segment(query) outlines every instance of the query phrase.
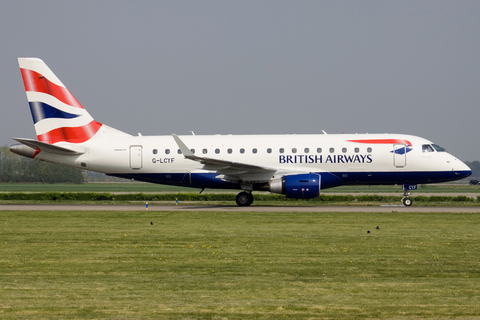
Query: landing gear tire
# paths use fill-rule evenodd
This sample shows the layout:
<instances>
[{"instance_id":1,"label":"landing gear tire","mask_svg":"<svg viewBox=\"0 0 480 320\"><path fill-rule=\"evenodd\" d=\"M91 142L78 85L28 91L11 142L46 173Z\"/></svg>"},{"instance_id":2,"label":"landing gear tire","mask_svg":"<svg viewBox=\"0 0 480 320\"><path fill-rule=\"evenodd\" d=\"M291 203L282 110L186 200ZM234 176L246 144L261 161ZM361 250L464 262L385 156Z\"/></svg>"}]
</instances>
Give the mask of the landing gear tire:
<instances>
[{"instance_id":1,"label":"landing gear tire","mask_svg":"<svg viewBox=\"0 0 480 320\"><path fill-rule=\"evenodd\" d=\"M244 192L240 192L236 197L236 202L238 206L247 206L251 205L254 199L253 200L253 195L250 193Z\"/></svg>"},{"instance_id":2,"label":"landing gear tire","mask_svg":"<svg viewBox=\"0 0 480 320\"><path fill-rule=\"evenodd\" d=\"M402 199L402 201L405 207L406 205L407 207L412 205L413 202L412 199L411 199L407 197L406 197Z\"/></svg>"}]
</instances>

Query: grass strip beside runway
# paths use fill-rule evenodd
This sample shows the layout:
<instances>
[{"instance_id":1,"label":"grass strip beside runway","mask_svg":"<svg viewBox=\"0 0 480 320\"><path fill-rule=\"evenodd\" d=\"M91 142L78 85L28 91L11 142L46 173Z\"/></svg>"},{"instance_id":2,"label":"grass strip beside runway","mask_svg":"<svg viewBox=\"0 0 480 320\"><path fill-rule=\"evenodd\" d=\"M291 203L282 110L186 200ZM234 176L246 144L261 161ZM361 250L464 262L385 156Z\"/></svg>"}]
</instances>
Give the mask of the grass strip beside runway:
<instances>
[{"instance_id":1,"label":"grass strip beside runway","mask_svg":"<svg viewBox=\"0 0 480 320\"><path fill-rule=\"evenodd\" d=\"M424 318L473 317L480 315L480 254L480 215L462 213L268 213L178 212L59 212L37 211L33 212L3 211L0 217L0 319L34 318L39 319L64 318L104 318L127 319L155 318L176 319L245 319L286 317L292 319L325 318Z\"/></svg>"},{"instance_id":2,"label":"grass strip beside runway","mask_svg":"<svg viewBox=\"0 0 480 320\"><path fill-rule=\"evenodd\" d=\"M218 194L170 193L155 194L147 193L129 193L125 194L97 193L91 192L87 193L57 192L44 192L40 193L0 193L0 203L98 203L123 204L140 201L145 202L171 203L200 202L206 204L212 204L235 205L235 194L224 193ZM282 206L287 205L310 206L339 204L346 205L350 205L384 203L401 203L403 196L396 196L376 194L366 195L357 195L353 194L347 195L322 194L318 197L307 200L287 198L282 195L262 193L254 194L254 205L273 205ZM410 197L416 204L425 205L444 205L458 204L472 206L480 206L479 196L473 198L462 195L452 196L440 196L442 195L423 196L422 195Z\"/></svg>"}]
</instances>

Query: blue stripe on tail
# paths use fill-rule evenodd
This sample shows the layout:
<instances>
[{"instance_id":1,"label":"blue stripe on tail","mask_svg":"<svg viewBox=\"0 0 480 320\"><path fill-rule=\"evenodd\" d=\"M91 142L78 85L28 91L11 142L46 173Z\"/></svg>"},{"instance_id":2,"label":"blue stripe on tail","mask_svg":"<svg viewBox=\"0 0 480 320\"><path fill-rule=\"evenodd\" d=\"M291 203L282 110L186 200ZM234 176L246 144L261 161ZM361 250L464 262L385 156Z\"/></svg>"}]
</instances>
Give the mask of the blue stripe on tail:
<instances>
[{"instance_id":1,"label":"blue stripe on tail","mask_svg":"<svg viewBox=\"0 0 480 320\"><path fill-rule=\"evenodd\" d=\"M29 102L32 115L34 123L36 123L44 119L51 118L55 118L70 119L75 118L81 116L79 115L73 114L62 111L56 108L42 102L35 101L33 102Z\"/></svg>"}]
</instances>

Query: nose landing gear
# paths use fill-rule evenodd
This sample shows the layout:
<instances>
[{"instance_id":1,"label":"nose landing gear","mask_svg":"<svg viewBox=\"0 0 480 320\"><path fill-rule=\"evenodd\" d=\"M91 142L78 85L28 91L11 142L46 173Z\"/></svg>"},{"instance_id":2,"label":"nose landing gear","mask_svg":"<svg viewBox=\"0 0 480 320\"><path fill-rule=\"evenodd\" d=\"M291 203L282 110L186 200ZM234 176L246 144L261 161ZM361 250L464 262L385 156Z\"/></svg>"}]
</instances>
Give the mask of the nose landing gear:
<instances>
[{"instance_id":1,"label":"nose landing gear","mask_svg":"<svg viewBox=\"0 0 480 320\"><path fill-rule=\"evenodd\" d=\"M413 202L412 199L409 198L410 193L409 191L405 191L404 194L404 198L402 200L402 204L403 202L404 206L411 206Z\"/></svg>"},{"instance_id":2,"label":"nose landing gear","mask_svg":"<svg viewBox=\"0 0 480 320\"><path fill-rule=\"evenodd\" d=\"M415 184L404 184L403 187L404 193L404 197L402 198L402 202L404 205L405 206L410 206L413 204L413 200L409 197L410 195L410 190L415 190L417 189L417 185Z\"/></svg>"}]
</instances>

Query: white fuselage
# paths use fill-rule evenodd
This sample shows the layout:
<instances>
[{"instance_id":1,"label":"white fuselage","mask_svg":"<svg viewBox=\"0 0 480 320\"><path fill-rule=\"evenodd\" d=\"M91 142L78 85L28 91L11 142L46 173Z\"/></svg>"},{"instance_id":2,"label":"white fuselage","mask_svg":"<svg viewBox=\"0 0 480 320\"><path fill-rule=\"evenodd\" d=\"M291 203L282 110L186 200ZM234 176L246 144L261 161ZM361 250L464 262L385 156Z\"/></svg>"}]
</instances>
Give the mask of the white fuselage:
<instances>
[{"instance_id":1,"label":"white fuselage","mask_svg":"<svg viewBox=\"0 0 480 320\"><path fill-rule=\"evenodd\" d=\"M330 183L322 184L322 189L343 184L385 184L408 183L432 183L459 179L469 175L470 169L462 162L447 152L439 152L433 149L429 152L422 150L422 145L433 145L430 141L416 136L395 134L320 134L318 135L215 135L201 136L197 135L179 136L185 145L200 157L270 168L276 171L268 174L261 174L252 180L261 183L282 175L300 173L329 173L337 177ZM185 158L172 136L129 136L131 137L92 139L82 144L86 151L83 155L65 156L38 153L37 158L126 178L167 184L203 187L199 185L192 185L184 174L209 174L219 181L219 187L226 182L242 183L249 179L238 178L242 173L236 172L230 174L223 172L229 168L207 165ZM394 151L403 145L407 151L400 155ZM212 187L215 181L210 179L206 187Z\"/></svg>"}]
</instances>

